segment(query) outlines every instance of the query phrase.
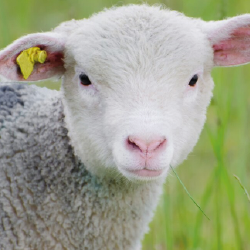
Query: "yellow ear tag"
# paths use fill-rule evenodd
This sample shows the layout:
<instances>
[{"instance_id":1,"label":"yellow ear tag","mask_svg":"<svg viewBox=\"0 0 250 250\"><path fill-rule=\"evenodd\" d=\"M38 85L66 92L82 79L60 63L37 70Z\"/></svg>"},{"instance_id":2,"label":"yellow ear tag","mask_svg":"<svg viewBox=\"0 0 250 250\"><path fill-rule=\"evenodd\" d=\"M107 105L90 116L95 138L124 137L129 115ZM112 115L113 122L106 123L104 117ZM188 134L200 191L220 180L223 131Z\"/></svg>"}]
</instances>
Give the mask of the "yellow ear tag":
<instances>
[{"instance_id":1,"label":"yellow ear tag","mask_svg":"<svg viewBox=\"0 0 250 250\"><path fill-rule=\"evenodd\" d=\"M44 50L42 50L38 47L34 47L30 48L21 52L21 54L17 57L16 61L18 65L19 65L24 79L26 79L30 76L33 71L35 63L44 63L46 60L47 56L47 52Z\"/></svg>"}]
</instances>

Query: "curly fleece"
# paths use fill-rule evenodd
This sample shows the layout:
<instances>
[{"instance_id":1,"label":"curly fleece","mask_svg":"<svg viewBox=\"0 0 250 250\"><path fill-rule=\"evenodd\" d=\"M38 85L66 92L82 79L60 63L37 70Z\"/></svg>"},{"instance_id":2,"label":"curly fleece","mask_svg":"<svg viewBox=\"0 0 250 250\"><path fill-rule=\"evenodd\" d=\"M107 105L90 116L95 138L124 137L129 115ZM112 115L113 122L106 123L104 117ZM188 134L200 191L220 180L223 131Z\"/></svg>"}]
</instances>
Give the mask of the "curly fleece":
<instances>
[{"instance_id":1,"label":"curly fleece","mask_svg":"<svg viewBox=\"0 0 250 250\"><path fill-rule=\"evenodd\" d=\"M140 249L140 241L147 229L147 225L153 215L153 211L157 203L161 184L152 183L133 185L123 185L125 180L99 179L89 173L81 162L77 159L72 150L64 123L64 115L59 92L26 85L13 84L9 86L0 86L0 249L73 249Z\"/></svg>"}]
</instances>

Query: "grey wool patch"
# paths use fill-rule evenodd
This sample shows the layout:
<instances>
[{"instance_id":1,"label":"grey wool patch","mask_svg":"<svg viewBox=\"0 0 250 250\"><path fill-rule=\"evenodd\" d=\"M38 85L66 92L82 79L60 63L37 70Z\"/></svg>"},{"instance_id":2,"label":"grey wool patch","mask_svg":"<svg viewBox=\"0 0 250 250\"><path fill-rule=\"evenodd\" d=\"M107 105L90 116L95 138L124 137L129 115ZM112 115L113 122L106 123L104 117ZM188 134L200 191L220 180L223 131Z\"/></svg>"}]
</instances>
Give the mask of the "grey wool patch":
<instances>
[{"instance_id":1,"label":"grey wool patch","mask_svg":"<svg viewBox=\"0 0 250 250\"><path fill-rule=\"evenodd\" d=\"M1 191L0 202L0 227L4 228L4 233L1 229L0 240L0 249L16 249L14 246L20 243L22 238L21 234L28 234L31 238L43 233L46 227L46 211L41 211L39 218L44 221L38 225L37 218L37 213L42 208L46 198L53 188L58 180L73 169L76 164L71 148L68 144L67 130L63 125L63 115L61 102L56 91L44 89L39 89L33 86L14 84L12 86L0 86L0 187ZM29 245L34 249L43 249L39 242L38 245ZM24 231L19 231L21 226ZM28 237L25 241L32 240ZM23 242L26 247L27 242ZM11 238L8 234L12 234ZM8 242L4 240L8 238Z\"/></svg>"},{"instance_id":2,"label":"grey wool patch","mask_svg":"<svg viewBox=\"0 0 250 250\"><path fill-rule=\"evenodd\" d=\"M4 121L3 116L5 119L9 119L6 117L9 115L11 115L11 109L18 104L22 105L23 107L24 103L19 92L19 90L25 88L21 85L13 85L12 87L8 86L4 86L0 87L0 116L1 114L0 123L1 125L0 130L4 125Z\"/></svg>"}]
</instances>

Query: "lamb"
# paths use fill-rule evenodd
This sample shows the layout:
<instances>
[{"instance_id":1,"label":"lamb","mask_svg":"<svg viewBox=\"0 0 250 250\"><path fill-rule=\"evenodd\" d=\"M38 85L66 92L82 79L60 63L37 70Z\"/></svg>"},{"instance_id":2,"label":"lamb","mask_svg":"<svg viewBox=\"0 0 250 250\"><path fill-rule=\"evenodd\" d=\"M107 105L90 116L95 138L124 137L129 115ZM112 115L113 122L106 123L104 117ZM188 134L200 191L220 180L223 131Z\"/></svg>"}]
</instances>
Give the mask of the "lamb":
<instances>
[{"instance_id":1,"label":"lamb","mask_svg":"<svg viewBox=\"0 0 250 250\"><path fill-rule=\"evenodd\" d=\"M180 13L154 6L142 5L130 5L123 7L111 8L84 20L65 22L50 32L32 34L22 37L0 52L0 75L12 83L0 84L0 249L116 249L137 250L141 249L141 241L148 228L162 190L162 186L171 166L175 167L183 161L192 150L198 139L206 118L206 110L212 95L213 83L210 73L213 66L230 66L244 64L250 62L250 15L243 15L221 21L209 22L187 17ZM60 92L16 82L25 81L37 81L50 78L63 78ZM42 52L44 60L33 59L39 57Z\"/></svg>"}]
</instances>

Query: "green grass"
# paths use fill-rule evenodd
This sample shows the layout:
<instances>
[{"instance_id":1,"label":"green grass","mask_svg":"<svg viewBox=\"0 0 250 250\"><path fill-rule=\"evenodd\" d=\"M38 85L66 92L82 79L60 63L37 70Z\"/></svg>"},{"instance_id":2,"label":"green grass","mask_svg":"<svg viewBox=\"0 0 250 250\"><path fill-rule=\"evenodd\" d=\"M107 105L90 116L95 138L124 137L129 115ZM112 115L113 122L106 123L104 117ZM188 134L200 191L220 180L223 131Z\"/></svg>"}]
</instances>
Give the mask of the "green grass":
<instances>
[{"instance_id":1,"label":"green grass","mask_svg":"<svg viewBox=\"0 0 250 250\"><path fill-rule=\"evenodd\" d=\"M248 192L242 183L239 177L235 175L234 176L236 180L237 180L244 191L244 192L246 195L250 203L250 196Z\"/></svg>"},{"instance_id":2,"label":"green grass","mask_svg":"<svg viewBox=\"0 0 250 250\"><path fill-rule=\"evenodd\" d=\"M155 217L150 225L151 229L143 241L143 250L250 250L250 203L244 190L250 192L250 156L249 152L250 144L250 64L237 68L216 68L213 72L215 82L214 97L208 110L208 119L199 141L194 150L186 161L176 170L181 179L195 200L210 219L210 221L202 214L185 192L173 172L168 178L164 187L164 192ZM29 33L49 30L61 22L73 18L79 19L87 17L92 13L100 11L105 7L130 3L139 3L143 1L136 1L94 0L90 1L76 0L45 0L41 1L29 0L0 0L0 47L4 47L20 36ZM206 20L218 19L243 13L250 12L250 1L242 0L168 0L160 2L165 4L170 8L184 12L187 16L200 17ZM61 83L57 84L47 82L38 84L58 88ZM158 3L160 1L147 1L151 4ZM240 183L235 179L234 175L238 176Z\"/></svg>"}]
</instances>

